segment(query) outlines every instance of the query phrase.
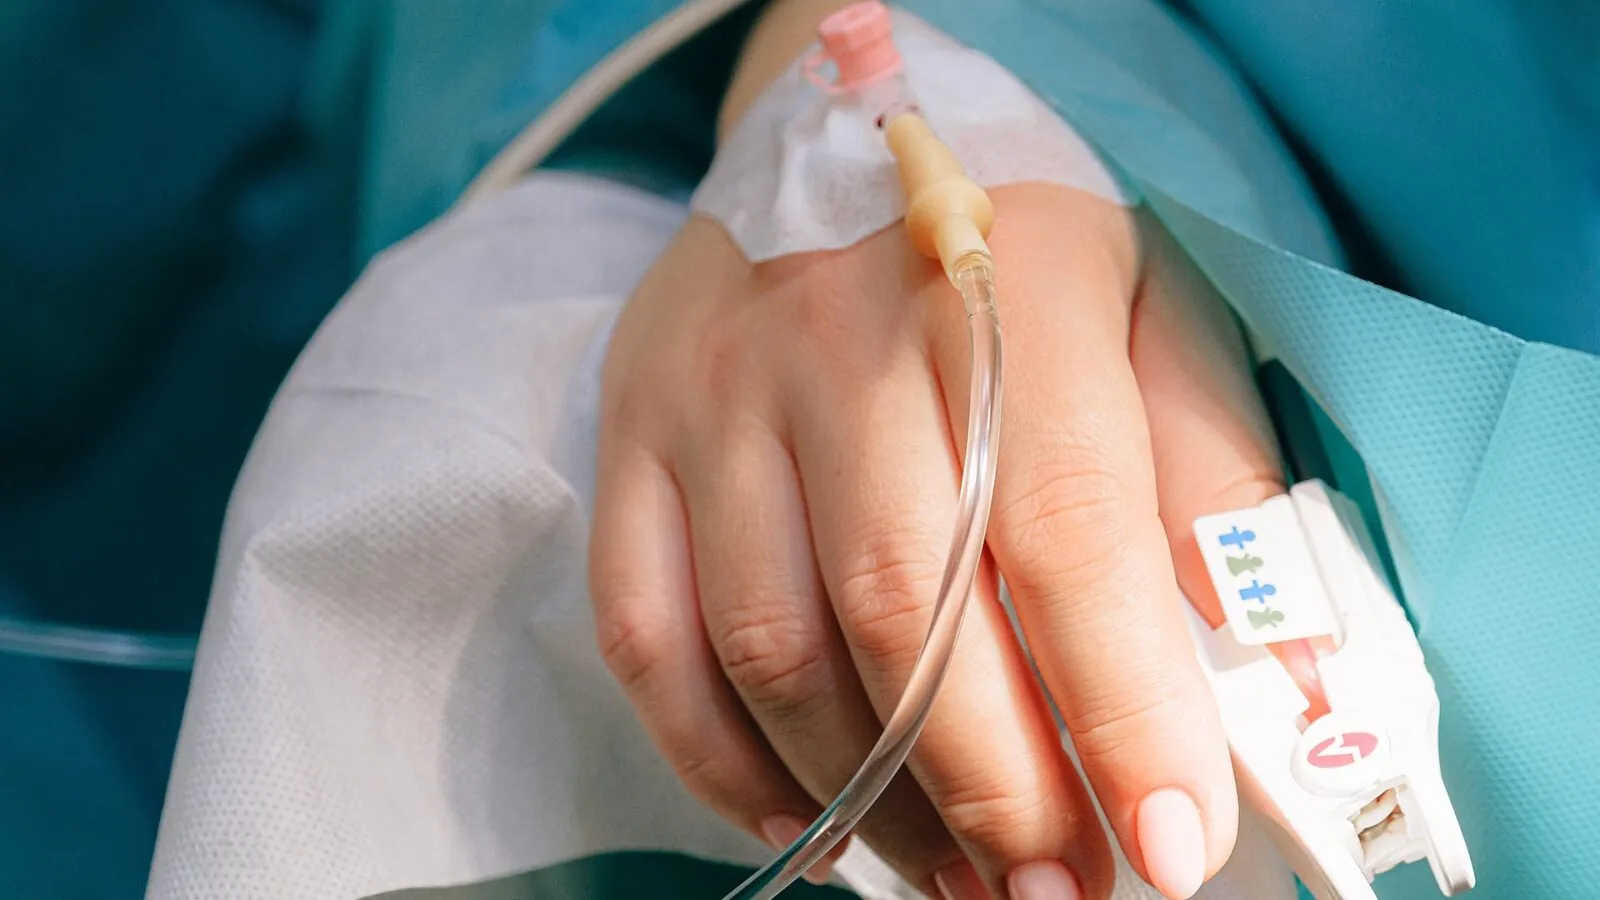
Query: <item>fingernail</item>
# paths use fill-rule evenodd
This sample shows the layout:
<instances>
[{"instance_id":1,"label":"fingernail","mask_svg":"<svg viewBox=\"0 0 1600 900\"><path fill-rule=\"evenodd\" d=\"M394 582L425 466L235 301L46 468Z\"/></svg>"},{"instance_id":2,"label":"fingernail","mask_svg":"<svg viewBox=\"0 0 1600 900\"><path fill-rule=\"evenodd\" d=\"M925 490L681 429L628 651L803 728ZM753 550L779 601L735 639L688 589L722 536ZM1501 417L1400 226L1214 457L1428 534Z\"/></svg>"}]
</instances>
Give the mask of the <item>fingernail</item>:
<instances>
[{"instance_id":1,"label":"fingernail","mask_svg":"<svg viewBox=\"0 0 1600 900\"><path fill-rule=\"evenodd\" d=\"M1136 818L1136 835L1151 884L1170 900L1188 900L1199 890L1205 878L1206 860L1205 836L1200 810L1187 793L1178 789L1169 788L1156 791L1145 797L1138 807Z\"/></svg>"},{"instance_id":2,"label":"fingernail","mask_svg":"<svg viewBox=\"0 0 1600 900\"><path fill-rule=\"evenodd\" d=\"M775 815L762 820L761 827L762 835L774 849L781 851L785 849L802 835L809 826L810 822L791 815ZM827 883L832 873L833 861L825 857L812 866L803 876L809 882L820 885Z\"/></svg>"},{"instance_id":3,"label":"fingernail","mask_svg":"<svg viewBox=\"0 0 1600 900\"><path fill-rule=\"evenodd\" d=\"M975 870L969 862L963 861L947 867L935 874L934 880L943 900L989 900L990 895Z\"/></svg>"},{"instance_id":4,"label":"fingernail","mask_svg":"<svg viewBox=\"0 0 1600 900\"><path fill-rule=\"evenodd\" d=\"M1026 864L1012 871L1008 877L1008 886L1011 900L1082 900L1082 890L1074 875L1065 864L1054 860L1046 860Z\"/></svg>"}]
</instances>

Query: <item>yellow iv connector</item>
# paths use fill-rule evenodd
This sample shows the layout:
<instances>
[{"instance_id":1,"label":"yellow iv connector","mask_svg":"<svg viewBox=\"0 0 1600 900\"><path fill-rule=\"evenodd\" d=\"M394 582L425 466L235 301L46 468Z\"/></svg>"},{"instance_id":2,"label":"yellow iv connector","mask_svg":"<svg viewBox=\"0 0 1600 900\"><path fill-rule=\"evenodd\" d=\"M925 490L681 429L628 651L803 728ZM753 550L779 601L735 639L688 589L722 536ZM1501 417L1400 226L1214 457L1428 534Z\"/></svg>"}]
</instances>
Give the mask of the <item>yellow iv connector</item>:
<instances>
[{"instance_id":1,"label":"yellow iv connector","mask_svg":"<svg viewBox=\"0 0 1600 900\"><path fill-rule=\"evenodd\" d=\"M896 160L906 202L905 225L915 248L926 256L939 260L948 278L955 284L960 263L978 254L986 262L991 258L986 240L994 224L994 207L987 193L967 175L951 149L936 136L925 119L913 112L896 115L887 125L885 134L888 148Z\"/></svg>"}]
</instances>

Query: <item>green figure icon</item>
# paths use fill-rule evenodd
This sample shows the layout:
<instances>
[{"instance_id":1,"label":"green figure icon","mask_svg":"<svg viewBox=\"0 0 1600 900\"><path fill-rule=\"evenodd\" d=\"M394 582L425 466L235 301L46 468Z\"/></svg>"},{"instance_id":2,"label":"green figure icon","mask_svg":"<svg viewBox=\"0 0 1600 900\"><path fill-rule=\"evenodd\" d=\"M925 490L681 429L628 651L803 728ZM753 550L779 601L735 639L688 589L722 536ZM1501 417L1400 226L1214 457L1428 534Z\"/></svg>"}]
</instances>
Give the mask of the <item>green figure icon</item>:
<instances>
[{"instance_id":1,"label":"green figure icon","mask_svg":"<svg viewBox=\"0 0 1600 900\"><path fill-rule=\"evenodd\" d=\"M1247 610L1248 620L1253 628L1259 630L1266 627L1276 628L1286 617L1282 612L1269 608Z\"/></svg>"},{"instance_id":2,"label":"green figure icon","mask_svg":"<svg viewBox=\"0 0 1600 900\"><path fill-rule=\"evenodd\" d=\"M1226 557L1228 567L1231 574L1237 576L1245 572L1254 573L1258 571L1263 564L1263 560L1251 554L1246 553L1243 557Z\"/></svg>"}]
</instances>

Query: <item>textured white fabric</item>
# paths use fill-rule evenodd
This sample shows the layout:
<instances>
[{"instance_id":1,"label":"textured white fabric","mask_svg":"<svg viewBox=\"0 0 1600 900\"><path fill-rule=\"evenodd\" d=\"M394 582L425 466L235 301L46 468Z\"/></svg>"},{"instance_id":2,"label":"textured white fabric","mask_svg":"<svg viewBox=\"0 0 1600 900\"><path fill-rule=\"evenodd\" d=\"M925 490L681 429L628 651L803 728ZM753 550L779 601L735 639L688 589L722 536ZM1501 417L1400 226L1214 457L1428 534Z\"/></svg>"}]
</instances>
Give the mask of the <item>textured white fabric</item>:
<instances>
[{"instance_id":1,"label":"textured white fabric","mask_svg":"<svg viewBox=\"0 0 1600 900\"><path fill-rule=\"evenodd\" d=\"M584 581L586 521L592 500L598 370L611 323L625 298L682 220L684 210L627 189L573 176L545 175L465 210L378 259L320 331L277 397L235 491L164 814L149 894L155 900L342 900L410 887L474 883L612 849L664 849L746 864L764 863L770 852L698 806L656 754L598 658ZM1249 835L1227 877L1203 897L1292 898L1281 863ZM870 854L855 849L842 869L868 898L911 896ZM1155 897L1127 875L1118 900Z\"/></svg>"},{"instance_id":2,"label":"textured white fabric","mask_svg":"<svg viewBox=\"0 0 1600 900\"><path fill-rule=\"evenodd\" d=\"M876 111L866 112L849 97L830 97L805 78L798 62L762 93L725 140L709 173L692 199L691 208L720 222L749 259L757 262L793 253L847 247L900 219L905 205L893 160L875 123ZM1025 182L1045 182L1069 186L1126 206L1124 191L1085 141L1024 85L991 58L964 47L908 12L892 10L897 43L905 60L905 77L928 121L978 183L988 187Z\"/></svg>"}]
</instances>

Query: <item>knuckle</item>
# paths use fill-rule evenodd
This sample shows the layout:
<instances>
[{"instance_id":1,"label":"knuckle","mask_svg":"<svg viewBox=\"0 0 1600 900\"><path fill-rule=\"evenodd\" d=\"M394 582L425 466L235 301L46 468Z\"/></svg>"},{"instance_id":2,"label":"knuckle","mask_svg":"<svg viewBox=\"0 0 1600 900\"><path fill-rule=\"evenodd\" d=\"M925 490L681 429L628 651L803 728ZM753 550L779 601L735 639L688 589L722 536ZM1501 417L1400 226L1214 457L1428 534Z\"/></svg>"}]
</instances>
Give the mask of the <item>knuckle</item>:
<instances>
[{"instance_id":1,"label":"knuckle","mask_svg":"<svg viewBox=\"0 0 1600 900\"><path fill-rule=\"evenodd\" d=\"M1066 717L1067 728L1072 734L1082 762L1090 766L1098 762L1131 758L1129 754L1138 752L1140 746L1168 730L1164 723L1176 717L1193 718L1186 713L1182 698L1153 679L1141 679L1133 682L1124 682L1098 696L1091 694L1081 695L1074 714Z\"/></svg>"},{"instance_id":2,"label":"knuckle","mask_svg":"<svg viewBox=\"0 0 1600 900\"><path fill-rule=\"evenodd\" d=\"M899 304L862 304L862 298L884 294L889 288L868 273L882 269L866 269L857 259L835 257L811 262L788 286L795 339L801 351L817 365L862 365L883 352L877 341L863 341L863 334L876 332L886 321L912 307Z\"/></svg>"},{"instance_id":3,"label":"knuckle","mask_svg":"<svg viewBox=\"0 0 1600 900\"><path fill-rule=\"evenodd\" d=\"M1283 476L1262 470L1251 470L1218 484L1210 491L1202 508L1206 512L1218 512L1257 504L1284 492Z\"/></svg>"},{"instance_id":4,"label":"knuckle","mask_svg":"<svg viewBox=\"0 0 1600 900\"><path fill-rule=\"evenodd\" d=\"M839 270L838 266L809 266L804 276L795 283L793 301L800 333L820 341L824 347L834 343L828 339L847 333L850 323L850 297L839 279L832 276Z\"/></svg>"},{"instance_id":5,"label":"knuckle","mask_svg":"<svg viewBox=\"0 0 1600 900\"><path fill-rule=\"evenodd\" d=\"M825 650L820 636L796 616L757 610L732 617L713 637L726 676L740 694L767 713L781 719L802 715L812 707L825 691L827 683Z\"/></svg>"},{"instance_id":6,"label":"knuckle","mask_svg":"<svg viewBox=\"0 0 1600 900\"><path fill-rule=\"evenodd\" d=\"M1051 814L1052 793L1040 786L991 770L976 772L967 779L948 785L936 800L936 804L947 826L960 838L983 847L993 847L1016 841L1018 836L1035 833Z\"/></svg>"},{"instance_id":7,"label":"knuckle","mask_svg":"<svg viewBox=\"0 0 1600 900\"><path fill-rule=\"evenodd\" d=\"M742 793L729 783L730 774L727 766L712 749L714 742L685 740L663 748L664 755L682 784L696 799L714 810L728 810L733 800Z\"/></svg>"},{"instance_id":8,"label":"knuckle","mask_svg":"<svg viewBox=\"0 0 1600 900\"><path fill-rule=\"evenodd\" d=\"M627 693L632 694L651 682L673 653L673 627L666 605L648 602L646 593L613 586L605 590L606 600L596 604L596 633L599 650L608 670Z\"/></svg>"},{"instance_id":9,"label":"knuckle","mask_svg":"<svg viewBox=\"0 0 1600 900\"><path fill-rule=\"evenodd\" d=\"M701 336L694 366L705 398L712 404L719 406L729 403L737 397L743 384L747 382L748 338L734 320L708 322Z\"/></svg>"},{"instance_id":10,"label":"knuckle","mask_svg":"<svg viewBox=\"0 0 1600 900\"><path fill-rule=\"evenodd\" d=\"M644 418L645 405L642 401L641 392L635 389L633 384L611 384L602 393L600 412L600 420L602 424L600 440L607 440L614 429L625 429L637 426Z\"/></svg>"},{"instance_id":11,"label":"knuckle","mask_svg":"<svg viewBox=\"0 0 1600 900\"><path fill-rule=\"evenodd\" d=\"M873 528L860 539L847 544L860 548L841 566L837 601L840 618L852 632L859 649L877 662L892 666L909 661L919 651L940 583L942 561L931 556L928 550L939 545L914 529Z\"/></svg>"},{"instance_id":12,"label":"knuckle","mask_svg":"<svg viewBox=\"0 0 1600 900\"><path fill-rule=\"evenodd\" d=\"M1075 452L1037 466L1026 476L1026 484L996 512L995 523L1016 564L1008 574L1019 592L1034 592L1057 586L1080 585L1088 574L1102 570L1126 554L1132 543L1133 516L1125 494L1125 487L1110 467Z\"/></svg>"},{"instance_id":13,"label":"knuckle","mask_svg":"<svg viewBox=\"0 0 1600 900\"><path fill-rule=\"evenodd\" d=\"M608 355L602 378L599 402L599 439L605 441L615 434L637 429L644 423L651 420L650 412L660 404L651 402L655 396L650 386L660 384L662 379L648 369L656 367L636 359L619 361L620 354Z\"/></svg>"}]
</instances>

